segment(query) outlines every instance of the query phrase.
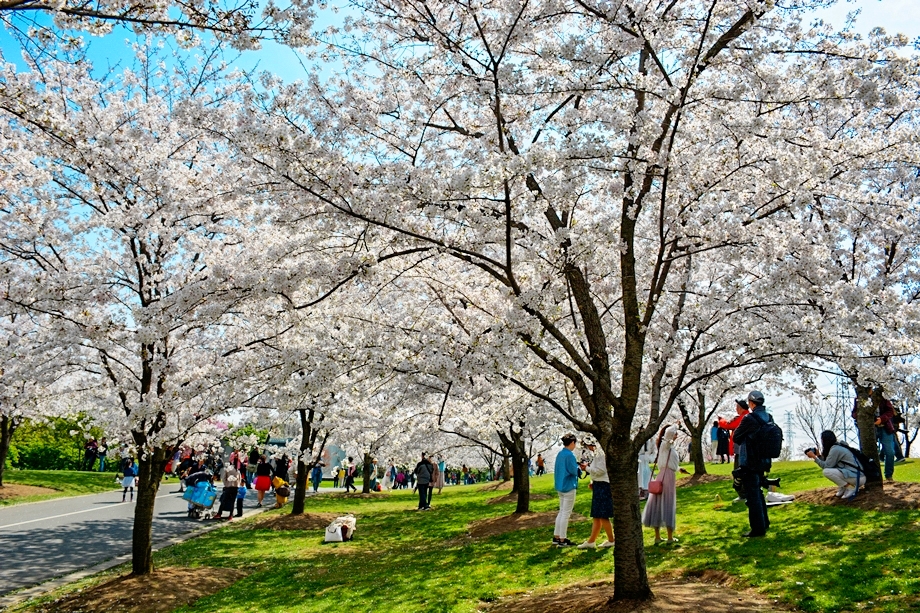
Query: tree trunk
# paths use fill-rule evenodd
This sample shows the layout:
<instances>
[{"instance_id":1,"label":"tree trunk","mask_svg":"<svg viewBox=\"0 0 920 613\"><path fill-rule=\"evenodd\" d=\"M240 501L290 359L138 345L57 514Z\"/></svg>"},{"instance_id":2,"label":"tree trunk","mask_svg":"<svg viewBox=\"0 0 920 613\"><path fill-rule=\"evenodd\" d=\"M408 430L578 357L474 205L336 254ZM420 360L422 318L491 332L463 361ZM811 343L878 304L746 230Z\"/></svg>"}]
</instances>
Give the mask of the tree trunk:
<instances>
[{"instance_id":1,"label":"tree trunk","mask_svg":"<svg viewBox=\"0 0 920 613\"><path fill-rule=\"evenodd\" d=\"M702 440L702 433L694 429L690 431L691 439L691 446L690 451L691 459L694 464L694 476L704 475L708 473L705 466L705 461Z\"/></svg>"},{"instance_id":2,"label":"tree trunk","mask_svg":"<svg viewBox=\"0 0 920 613\"><path fill-rule=\"evenodd\" d=\"M295 488L291 514L294 515L300 515L304 513L306 492L308 487L309 472L313 469L312 461L309 465L303 460L304 456L303 453L298 457L297 466L297 476L295 482Z\"/></svg>"},{"instance_id":3,"label":"tree trunk","mask_svg":"<svg viewBox=\"0 0 920 613\"><path fill-rule=\"evenodd\" d=\"M320 444L319 450L314 458L314 452L319 431L313 421L317 417L316 410L312 409L298 409L302 430L302 435L297 465L297 476L291 515L303 515L305 508L305 500L310 472L319 463L328 435L328 430ZM321 415L318 421L322 421ZM309 461L304 460L309 457Z\"/></svg>"},{"instance_id":4,"label":"tree trunk","mask_svg":"<svg viewBox=\"0 0 920 613\"><path fill-rule=\"evenodd\" d=\"M614 507L613 523L615 536L614 555L614 601L631 600L649 600L652 596L647 576L640 508L638 496L638 480L637 476L638 454L631 451L631 445L611 442L605 448L608 474L610 478Z\"/></svg>"},{"instance_id":5,"label":"tree trunk","mask_svg":"<svg viewBox=\"0 0 920 613\"><path fill-rule=\"evenodd\" d=\"M0 487L4 486L3 480L5 464L11 445L12 437L21 420L12 416L4 415L0 415Z\"/></svg>"},{"instance_id":6,"label":"tree trunk","mask_svg":"<svg viewBox=\"0 0 920 613\"><path fill-rule=\"evenodd\" d=\"M870 459L875 461L877 465L881 467L875 428L876 410L877 405L881 400L881 388L876 388L875 392L870 396L871 387L859 384L854 382L855 392L854 409L859 438L860 450ZM882 479L867 481L867 488L881 487Z\"/></svg>"},{"instance_id":7,"label":"tree trunk","mask_svg":"<svg viewBox=\"0 0 920 613\"><path fill-rule=\"evenodd\" d=\"M499 431L498 435L502 443L502 447L509 452L513 471L513 482L512 493L517 493L517 503L515 514L529 513L530 490L527 452L523 434L523 422L519 432L513 426L509 428L507 433Z\"/></svg>"},{"instance_id":8,"label":"tree trunk","mask_svg":"<svg viewBox=\"0 0 920 613\"><path fill-rule=\"evenodd\" d=\"M165 449L159 446L139 458L138 465L137 492L132 542L132 575L146 575L153 572L152 551L152 523L156 496L168 459L168 455Z\"/></svg>"},{"instance_id":9,"label":"tree trunk","mask_svg":"<svg viewBox=\"0 0 920 613\"><path fill-rule=\"evenodd\" d=\"M373 459L369 453L365 453L363 459L362 474L363 480L362 489L362 493L366 494L371 492L370 487L371 477L372 461Z\"/></svg>"}]
</instances>

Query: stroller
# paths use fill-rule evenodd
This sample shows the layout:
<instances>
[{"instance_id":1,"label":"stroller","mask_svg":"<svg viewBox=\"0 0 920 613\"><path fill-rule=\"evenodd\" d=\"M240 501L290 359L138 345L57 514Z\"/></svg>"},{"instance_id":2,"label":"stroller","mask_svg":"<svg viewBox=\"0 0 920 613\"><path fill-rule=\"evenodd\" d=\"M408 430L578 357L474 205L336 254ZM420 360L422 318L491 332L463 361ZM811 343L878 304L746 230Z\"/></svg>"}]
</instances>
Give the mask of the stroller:
<instances>
[{"instance_id":1,"label":"stroller","mask_svg":"<svg viewBox=\"0 0 920 613\"><path fill-rule=\"evenodd\" d=\"M192 519L201 519L204 511L204 519L211 518L211 511L217 496L216 488L210 482L210 475L197 481L194 485L190 485L186 479L187 487L182 498L188 502L188 517Z\"/></svg>"}]
</instances>

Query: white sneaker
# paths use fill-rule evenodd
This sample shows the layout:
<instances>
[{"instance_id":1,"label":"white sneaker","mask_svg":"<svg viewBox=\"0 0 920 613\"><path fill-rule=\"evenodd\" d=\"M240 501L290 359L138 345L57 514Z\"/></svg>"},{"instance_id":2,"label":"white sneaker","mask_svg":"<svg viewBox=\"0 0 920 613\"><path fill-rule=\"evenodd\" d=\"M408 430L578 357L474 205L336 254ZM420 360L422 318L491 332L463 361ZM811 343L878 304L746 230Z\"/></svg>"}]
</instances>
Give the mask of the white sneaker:
<instances>
[{"instance_id":1,"label":"white sneaker","mask_svg":"<svg viewBox=\"0 0 920 613\"><path fill-rule=\"evenodd\" d=\"M852 486L847 486L844 491L841 497L841 498L846 499L850 498L855 495L856 491L856 488Z\"/></svg>"},{"instance_id":2,"label":"white sneaker","mask_svg":"<svg viewBox=\"0 0 920 613\"><path fill-rule=\"evenodd\" d=\"M615 542L613 541L608 540L598 546L600 548L610 548L614 547Z\"/></svg>"},{"instance_id":3,"label":"white sneaker","mask_svg":"<svg viewBox=\"0 0 920 613\"><path fill-rule=\"evenodd\" d=\"M843 486L839 487L835 495L835 497L839 497L843 496L844 493L848 486Z\"/></svg>"},{"instance_id":4,"label":"white sneaker","mask_svg":"<svg viewBox=\"0 0 920 613\"><path fill-rule=\"evenodd\" d=\"M595 542L591 542L585 541L577 546L578 549L594 549L596 548L596 544Z\"/></svg>"}]
</instances>

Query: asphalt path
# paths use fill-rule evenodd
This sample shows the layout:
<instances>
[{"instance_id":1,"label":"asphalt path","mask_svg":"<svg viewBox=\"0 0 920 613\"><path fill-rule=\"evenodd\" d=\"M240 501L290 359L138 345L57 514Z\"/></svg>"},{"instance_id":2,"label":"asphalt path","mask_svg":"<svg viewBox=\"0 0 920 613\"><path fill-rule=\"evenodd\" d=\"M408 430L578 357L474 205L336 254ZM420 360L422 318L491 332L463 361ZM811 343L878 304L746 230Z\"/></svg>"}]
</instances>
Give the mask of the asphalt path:
<instances>
[{"instance_id":1,"label":"asphalt path","mask_svg":"<svg viewBox=\"0 0 920 613\"><path fill-rule=\"evenodd\" d=\"M59 499L0 508L0 595L83 569L130 552L133 526L134 503L121 501L122 491L107 493ZM187 504L181 497L176 480L162 484L157 496L153 524L153 543L179 537L202 529L213 522L188 519ZM244 503L244 511L256 506L255 492L250 492ZM269 493L264 501L267 507L274 504L274 497Z\"/></svg>"}]
</instances>

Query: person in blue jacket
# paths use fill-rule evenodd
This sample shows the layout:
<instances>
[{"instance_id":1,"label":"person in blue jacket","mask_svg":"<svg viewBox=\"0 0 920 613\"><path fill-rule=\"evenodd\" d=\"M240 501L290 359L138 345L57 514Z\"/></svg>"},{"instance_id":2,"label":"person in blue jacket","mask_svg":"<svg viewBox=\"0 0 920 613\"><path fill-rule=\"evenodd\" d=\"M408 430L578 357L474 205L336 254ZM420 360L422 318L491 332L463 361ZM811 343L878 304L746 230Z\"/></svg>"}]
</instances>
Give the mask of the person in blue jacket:
<instances>
[{"instance_id":1,"label":"person in blue jacket","mask_svg":"<svg viewBox=\"0 0 920 613\"><path fill-rule=\"evenodd\" d=\"M567 538L568 523L574 506L577 488L579 469L577 460L573 452L577 438L573 433L567 433L562 438L563 449L556 456L554 467L554 474L555 488L559 494L560 508L555 523L553 543L557 547L575 546L575 544Z\"/></svg>"}]
</instances>

